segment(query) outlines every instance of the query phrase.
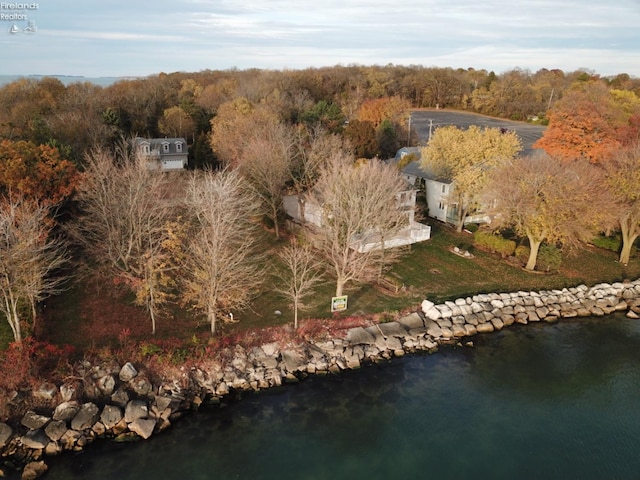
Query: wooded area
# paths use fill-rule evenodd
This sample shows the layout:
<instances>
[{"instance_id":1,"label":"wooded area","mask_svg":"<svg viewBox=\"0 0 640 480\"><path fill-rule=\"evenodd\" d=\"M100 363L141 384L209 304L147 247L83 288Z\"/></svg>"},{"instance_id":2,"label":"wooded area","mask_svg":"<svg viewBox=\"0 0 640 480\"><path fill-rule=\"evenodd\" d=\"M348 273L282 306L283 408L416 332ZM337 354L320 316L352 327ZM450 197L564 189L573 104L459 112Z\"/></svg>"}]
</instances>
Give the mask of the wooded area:
<instances>
[{"instance_id":1,"label":"wooded area","mask_svg":"<svg viewBox=\"0 0 640 480\"><path fill-rule=\"evenodd\" d=\"M230 317L261 292L262 279L277 277L283 282L276 287L295 307L295 316L324 271L335 283L338 297L349 283L375 280L401 251L356 252L353 239L374 232L384 240L405 224L393 200L406 188L396 168L378 161L391 158L400 147L413 143L408 119L412 108L454 109L549 125L537 147L548 153L549 159L517 159L520 145L514 132L475 128L440 127L423 151L423 164L454 183L453 193L447 201L458 206L460 231L467 215L489 206L497 221L489 228L511 229L531 244L526 268L533 271L541 242L563 249L602 233L621 235L620 263L627 264L640 229L640 80L621 74L607 79L585 71L540 70L534 73L515 69L498 75L482 70L392 66L349 66L287 71L237 70L163 74L119 81L105 88L81 82L66 86L54 78L22 79L0 88L0 223L3 229L0 287L4 296L2 310L17 341L33 330L38 315L37 304L73 272L78 279L111 286L105 290L132 295L133 303L146 309L154 334L158 318L171 318L176 308L207 320L213 334L220 319ZM133 149L132 138L184 137L189 146L189 172L160 173L149 169ZM322 206L325 227L305 234L286 230L283 194L297 194L303 220L308 199ZM264 234L275 236L276 248L264 250L260 245ZM297 249L284 248L296 237Z\"/></svg>"}]
</instances>

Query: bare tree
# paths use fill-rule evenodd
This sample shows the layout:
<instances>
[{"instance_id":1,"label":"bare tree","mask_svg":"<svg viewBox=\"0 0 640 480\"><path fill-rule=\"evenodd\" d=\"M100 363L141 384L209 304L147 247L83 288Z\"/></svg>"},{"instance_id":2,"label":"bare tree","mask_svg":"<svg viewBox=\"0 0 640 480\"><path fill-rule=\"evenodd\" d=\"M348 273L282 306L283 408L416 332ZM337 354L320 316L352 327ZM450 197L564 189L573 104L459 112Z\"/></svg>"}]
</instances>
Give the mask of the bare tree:
<instances>
[{"instance_id":1,"label":"bare tree","mask_svg":"<svg viewBox=\"0 0 640 480\"><path fill-rule=\"evenodd\" d=\"M217 319L235 309L244 308L261 283L263 274L260 257L257 252L258 230L254 220L260 209L259 201L236 171L226 170L218 173L210 171L199 172L191 177L187 190L187 209L193 216L193 229L188 239L188 253L185 257L182 294L185 302L206 315L211 328L211 334L215 333Z\"/></svg>"},{"instance_id":2,"label":"bare tree","mask_svg":"<svg viewBox=\"0 0 640 480\"><path fill-rule=\"evenodd\" d=\"M326 165L329 159L340 153L343 149L343 143L338 135L328 133L322 129L318 128L313 130L301 129L297 130L296 141L297 151L290 165L290 177L293 188L297 195L300 214L303 223L305 218L305 208L304 193L311 189L318 180L321 171Z\"/></svg>"},{"instance_id":3,"label":"bare tree","mask_svg":"<svg viewBox=\"0 0 640 480\"><path fill-rule=\"evenodd\" d=\"M131 288L136 297L136 303L145 307L150 315L153 335L156 331L156 318L166 300L172 283L168 272L176 267L170 262L174 255L167 252L167 242L170 238L171 209L163 199L169 180L165 174L145 168L144 160L133 155L125 142L117 146L115 155L102 149L96 150L87 155L84 180L79 187L77 197L83 213L69 229L76 241L84 247L92 262L98 265L105 276L120 280Z\"/></svg>"},{"instance_id":4,"label":"bare tree","mask_svg":"<svg viewBox=\"0 0 640 480\"><path fill-rule=\"evenodd\" d=\"M248 141L239 164L240 172L250 182L261 201L267 216L274 223L275 236L279 239L279 218L282 211L282 194L289 176L290 167L294 153L294 137L292 129L280 122L274 122L262 130L255 133Z\"/></svg>"},{"instance_id":5,"label":"bare tree","mask_svg":"<svg viewBox=\"0 0 640 480\"><path fill-rule=\"evenodd\" d=\"M0 310L10 325L15 341L19 342L23 339L24 307L29 304L32 318L32 328L36 326L36 304L48 296L59 292L64 276L53 276L68 260L65 241L53 236L51 230L52 222L49 216L49 209L35 202L22 199L1 198L0 203Z\"/></svg>"},{"instance_id":6,"label":"bare tree","mask_svg":"<svg viewBox=\"0 0 640 480\"><path fill-rule=\"evenodd\" d=\"M285 267L284 271L276 273L283 284L276 287L276 291L286 299L292 301L294 312L294 328L298 329L298 311L306 308L306 299L314 292L314 287L322 281L322 265L318 260L315 252L307 245L302 246L296 243L284 247L278 254Z\"/></svg>"},{"instance_id":7,"label":"bare tree","mask_svg":"<svg viewBox=\"0 0 640 480\"><path fill-rule=\"evenodd\" d=\"M590 240L596 232L601 231L610 217L610 200L604 188L599 168L581 161L564 163L545 155L526 157L506 162L492 171L489 177L487 187L483 194L485 204L491 205L492 228L513 227L516 233L527 237L530 245L530 255L525 268L532 271L536 266L538 250L542 242L567 246L574 246L581 241Z\"/></svg>"},{"instance_id":8,"label":"bare tree","mask_svg":"<svg viewBox=\"0 0 640 480\"><path fill-rule=\"evenodd\" d=\"M309 193L310 201L318 205L322 212L322 225L313 229L313 242L321 251L328 261L336 276L336 296L342 296L346 282L357 280L365 280L379 274L381 266L394 260L394 254L398 250L385 251L385 242L408 225L408 216L399 208L398 201L400 194L406 189L406 185L395 167L374 160L356 165L346 155L337 155L322 169L320 177L316 185ZM361 248L373 244L377 248Z\"/></svg>"}]
</instances>

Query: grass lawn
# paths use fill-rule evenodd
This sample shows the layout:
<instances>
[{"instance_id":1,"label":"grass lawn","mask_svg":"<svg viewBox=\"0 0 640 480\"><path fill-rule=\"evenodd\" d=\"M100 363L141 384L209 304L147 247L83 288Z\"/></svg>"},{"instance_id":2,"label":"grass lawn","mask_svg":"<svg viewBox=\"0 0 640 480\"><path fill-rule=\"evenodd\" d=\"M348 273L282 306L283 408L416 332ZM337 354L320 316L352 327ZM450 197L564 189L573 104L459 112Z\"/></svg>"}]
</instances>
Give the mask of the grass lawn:
<instances>
[{"instance_id":1,"label":"grass lawn","mask_svg":"<svg viewBox=\"0 0 640 480\"><path fill-rule=\"evenodd\" d=\"M438 223L432 223L432 240L413 245L410 252L387 273L387 277L400 285L404 285L404 290L396 294L368 284L348 284L345 292L349 297L349 307L346 312L335 314L330 313L330 302L335 290L335 282L329 279L317 289L308 310L300 313L299 319L311 318L322 319L370 314L384 318L385 313L392 315L398 312L418 309L421 301L426 298L437 303L482 292L504 292L520 290L546 290L571 286L640 278L640 259L637 252L628 267L619 264L615 253L589 246L583 248L572 256L564 255L561 270L555 274L544 274L527 272L502 260L493 254L472 250L474 258L463 258L451 252L452 247L472 244L472 236L467 233L459 234L449 227ZM126 296L114 297L108 286L90 287L84 282L74 286L62 295L46 303L44 325L39 336L60 344L68 343L80 348L116 344L123 329L128 329L131 338L139 340L150 339L150 320L142 309L131 305ZM225 332L293 323L293 313L287 303L268 287L276 282L273 278L266 282L264 292L254 300L250 309L233 313L238 323L224 325L220 321L220 329ZM195 335L204 338L208 336L209 327L187 312L176 308L173 319L159 319L157 338L191 338ZM0 342L12 338L6 323L0 327ZM269 251L278 248L281 243L267 237L264 248Z\"/></svg>"}]
</instances>

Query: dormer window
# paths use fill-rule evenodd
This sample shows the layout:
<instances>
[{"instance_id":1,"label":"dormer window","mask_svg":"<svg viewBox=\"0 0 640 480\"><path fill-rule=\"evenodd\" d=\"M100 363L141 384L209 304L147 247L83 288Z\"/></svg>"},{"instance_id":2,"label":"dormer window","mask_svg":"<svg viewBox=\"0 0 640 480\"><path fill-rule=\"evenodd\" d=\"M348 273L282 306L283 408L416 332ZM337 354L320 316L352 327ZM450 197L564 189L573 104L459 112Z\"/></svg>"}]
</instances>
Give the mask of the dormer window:
<instances>
[{"instance_id":1,"label":"dormer window","mask_svg":"<svg viewBox=\"0 0 640 480\"><path fill-rule=\"evenodd\" d=\"M182 142L177 142L175 143L176 147L176 152L181 153L182 153L183 149L183 145Z\"/></svg>"},{"instance_id":2,"label":"dormer window","mask_svg":"<svg viewBox=\"0 0 640 480\"><path fill-rule=\"evenodd\" d=\"M146 144L146 143L142 145L142 153L146 155L149 155L150 153L150 148L149 144Z\"/></svg>"},{"instance_id":3,"label":"dormer window","mask_svg":"<svg viewBox=\"0 0 640 480\"><path fill-rule=\"evenodd\" d=\"M167 142L163 142L162 145L163 153L169 153L170 151L170 144Z\"/></svg>"}]
</instances>

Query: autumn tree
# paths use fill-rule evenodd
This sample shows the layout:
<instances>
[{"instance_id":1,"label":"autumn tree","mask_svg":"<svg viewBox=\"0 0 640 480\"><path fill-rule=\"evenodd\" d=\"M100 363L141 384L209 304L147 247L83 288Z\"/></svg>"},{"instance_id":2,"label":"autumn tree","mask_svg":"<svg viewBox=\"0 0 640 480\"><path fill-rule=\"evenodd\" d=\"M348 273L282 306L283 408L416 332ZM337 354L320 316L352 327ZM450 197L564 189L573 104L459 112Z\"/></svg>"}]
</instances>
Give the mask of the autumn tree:
<instances>
[{"instance_id":1,"label":"autumn tree","mask_svg":"<svg viewBox=\"0 0 640 480\"><path fill-rule=\"evenodd\" d=\"M412 104L407 100L397 97L388 97L365 101L361 106L358 112L358 120L371 122L376 129L381 125L384 120L389 120L396 124L404 124Z\"/></svg>"},{"instance_id":2,"label":"autumn tree","mask_svg":"<svg viewBox=\"0 0 640 480\"><path fill-rule=\"evenodd\" d=\"M278 121L277 115L264 106L255 105L245 98L240 97L220 105L217 115L211 121L211 132L210 141L211 147L218 159L226 165L236 166L241 160L246 146L251 136L267 128L272 123Z\"/></svg>"},{"instance_id":3,"label":"autumn tree","mask_svg":"<svg viewBox=\"0 0 640 480\"><path fill-rule=\"evenodd\" d=\"M618 131L627 125L630 115L624 111L623 102L618 102L603 82L589 82L577 84L564 94L563 98L557 101L548 113L549 125L542 137L534 144L534 148L543 148L549 155L563 160L586 159L594 164L605 160L621 146Z\"/></svg>"},{"instance_id":4,"label":"autumn tree","mask_svg":"<svg viewBox=\"0 0 640 480\"><path fill-rule=\"evenodd\" d=\"M260 211L260 203L237 171L226 170L221 172L197 172L190 179L187 189L186 206L193 218L191 230L187 240L187 249L189 253L181 270L183 301L205 315L210 326L211 334L215 334L217 320L235 309L240 309L246 306L261 284L263 274L258 247L258 233L254 218Z\"/></svg>"},{"instance_id":5,"label":"autumn tree","mask_svg":"<svg viewBox=\"0 0 640 480\"><path fill-rule=\"evenodd\" d=\"M629 263L631 251L635 241L640 235L640 143L620 151L603 164L606 177L606 183L615 205L615 215L618 220L622 237L622 246L619 259L620 263L625 265Z\"/></svg>"},{"instance_id":6,"label":"autumn tree","mask_svg":"<svg viewBox=\"0 0 640 480\"><path fill-rule=\"evenodd\" d=\"M136 303L145 307L151 318L152 334L156 332L156 321L170 297L170 292L173 282L170 272L174 270L176 255L172 245L179 241L175 237L175 225L171 223L171 207L165 197L170 178L162 173L147 168L143 160L132 154L126 143L121 145L117 155L100 148L87 155L85 172L78 190L77 199L82 213L69 228L74 239L83 246L91 261L95 262L104 277L126 285L134 294Z\"/></svg>"},{"instance_id":7,"label":"autumn tree","mask_svg":"<svg viewBox=\"0 0 640 480\"><path fill-rule=\"evenodd\" d=\"M24 326L30 313L31 318L31 327L35 328L36 316L36 305L46 297L59 292L65 278L59 274L59 269L65 265L69 259L64 241L52 233L49 208L35 201L13 196L0 198L0 311L9 323L16 343L23 339Z\"/></svg>"},{"instance_id":8,"label":"autumn tree","mask_svg":"<svg viewBox=\"0 0 640 480\"><path fill-rule=\"evenodd\" d=\"M484 203L491 206L488 212L492 219L491 228L498 229L505 227L514 229L517 234L528 237L530 253L525 269L534 270L540 245L545 242L551 245L561 244L566 247L576 246L580 241L587 241L593 238L594 234L602 230L609 218L610 204L606 190L602 188L603 182L600 170L583 160L566 163L560 162L546 155L540 155L505 161L490 172L483 195Z\"/></svg>"},{"instance_id":9,"label":"autumn tree","mask_svg":"<svg viewBox=\"0 0 640 480\"><path fill-rule=\"evenodd\" d=\"M344 131L344 137L348 140L352 147L354 153L357 158L373 158L378 152L379 148L378 141L376 137L376 131L372 122L357 120L357 119L349 122Z\"/></svg>"},{"instance_id":10,"label":"autumn tree","mask_svg":"<svg viewBox=\"0 0 640 480\"><path fill-rule=\"evenodd\" d=\"M3 140L0 144L0 193L8 194L9 192L36 200L45 205L51 206L59 204L65 200L73 193L79 178L79 174L75 166L71 161L64 159L56 148L45 145L36 145L32 142Z\"/></svg>"},{"instance_id":11,"label":"autumn tree","mask_svg":"<svg viewBox=\"0 0 640 480\"><path fill-rule=\"evenodd\" d=\"M294 329L298 328L298 311L307 308L306 301L313 293L315 288L322 280L322 266L315 252L307 245L302 245L294 243L285 247L277 253L283 265L283 269L276 272L280 282L276 287L276 291L284 298L292 302L294 313Z\"/></svg>"},{"instance_id":12,"label":"autumn tree","mask_svg":"<svg viewBox=\"0 0 640 480\"><path fill-rule=\"evenodd\" d=\"M317 185L308 193L310 201L320 206L322 213L322 226L313 230L313 244L318 246L336 277L336 296L341 296L346 284L351 281L362 281L372 278L379 273L383 264L393 261L397 248L385 253L384 243L408 224L408 216L398 208L398 198L401 192L406 189L406 185L395 167L374 160L355 165L352 159L343 154L334 156L322 170ZM367 249L359 248L369 242L378 243L383 247Z\"/></svg>"},{"instance_id":13,"label":"autumn tree","mask_svg":"<svg viewBox=\"0 0 640 480\"><path fill-rule=\"evenodd\" d=\"M521 150L521 143L515 131L505 132L495 128L481 128L473 125L465 131L454 126L445 126L437 129L428 144L422 149L421 163L424 168L433 171L440 179L453 181L453 187L447 202L457 208L457 231L462 231L466 218L480 207L479 195L483 188L487 175L491 169L505 159L513 159Z\"/></svg>"},{"instance_id":14,"label":"autumn tree","mask_svg":"<svg viewBox=\"0 0 640 480\"><path fill-rule=\"evenodd\" d=\"M193 139L196 130L196 126L190 115L179 106L174 106L167 109L165 109L162 116L158 122L158 128L161 133L170 137L180 137Z\"/></svg>"}]
</instances>

